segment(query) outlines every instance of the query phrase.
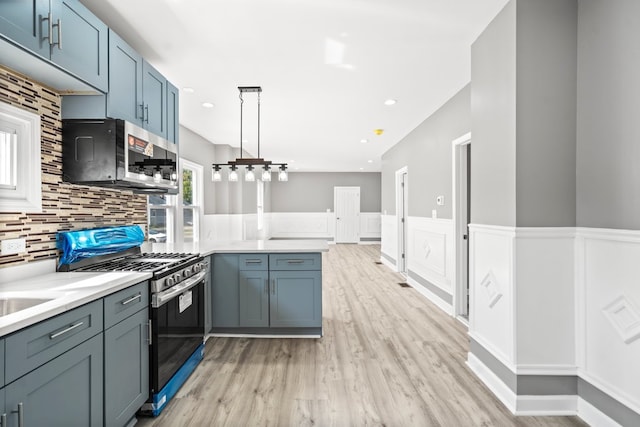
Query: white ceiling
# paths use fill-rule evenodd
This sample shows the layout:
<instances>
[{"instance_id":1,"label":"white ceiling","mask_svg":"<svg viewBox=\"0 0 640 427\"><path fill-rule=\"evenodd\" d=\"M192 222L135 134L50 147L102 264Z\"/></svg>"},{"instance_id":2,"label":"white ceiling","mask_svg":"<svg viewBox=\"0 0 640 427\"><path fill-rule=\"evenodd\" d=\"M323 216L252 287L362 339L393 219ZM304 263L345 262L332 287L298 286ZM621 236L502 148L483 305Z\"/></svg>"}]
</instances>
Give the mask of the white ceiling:
<instances>
[{"instance_id":1,"label":"white ceiling","mask_svg":"<svg viewBox=\"0 0 640 427\"><path fill-rule=\"evenodd\" d=\"M470 81L470 45L508 0L126 0L80 0L119 34L180 89L180 123L213 143L240 146L240 107L237 86L261 86L261 157L277 162L290 162L291 170L310 171L380 171L381 155L405 136ZM256 96L245 94L244 148L256 156ZM385 99L397 99L395 106L384 106ZM202 102L213 102L214 108L202 108ZM373 131L378 128L384 129L382 136L376 136ZM194 88L194 93L184 92L185 87Z\"/></svg>"}]
</instances>

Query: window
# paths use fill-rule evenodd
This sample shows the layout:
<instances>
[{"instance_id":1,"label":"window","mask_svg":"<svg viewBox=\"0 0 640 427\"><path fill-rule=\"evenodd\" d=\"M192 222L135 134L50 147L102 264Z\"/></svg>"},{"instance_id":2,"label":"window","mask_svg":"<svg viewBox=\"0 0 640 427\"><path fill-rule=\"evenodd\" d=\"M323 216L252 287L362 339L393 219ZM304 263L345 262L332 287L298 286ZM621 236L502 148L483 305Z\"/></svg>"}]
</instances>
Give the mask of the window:
<instances>
[{"instance_id":1,"label":"window","mask_svg":"<svg viewBox=\"0 0 640 427\"><path fill-rule=\"evenodd\" d=\"M40 116L5 103L0 103L0 212L42 212L41 188Z\"/></svg>"},{"instance_id":2,"label":"window","mask_svg":"<svg viewBox=\"0 0 640 427\"><path fill-rule=\"evenodd\" d=\"M157 243L174 242L174 234L173 230L175 206L175 196L162 194L156 195L148 195L148 242Z\"/></svg>"},{"instance_id":3,"label":"window","mask_svg":"<svg viewBox=\"0 0 640 427\"><path fill-rule=\"evenodd\" d=\"M182 174L181 196L182 206L182 238L184 242L195 242L199 241L199 232L200 228L199 224L200 216L202 211L203 191L203 167L197 164L184 159L180 159Z\"/></svg>"}]
</instances>

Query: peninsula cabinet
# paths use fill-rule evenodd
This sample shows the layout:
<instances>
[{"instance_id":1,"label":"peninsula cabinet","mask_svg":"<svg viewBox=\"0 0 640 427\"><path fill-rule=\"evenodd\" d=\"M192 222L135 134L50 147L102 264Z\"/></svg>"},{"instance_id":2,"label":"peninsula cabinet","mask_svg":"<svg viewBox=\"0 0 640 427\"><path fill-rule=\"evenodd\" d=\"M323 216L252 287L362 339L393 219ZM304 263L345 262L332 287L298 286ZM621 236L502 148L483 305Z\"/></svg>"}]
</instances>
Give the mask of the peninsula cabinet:
<instances>
[{"instance_id":1,"label":"peninsula cabinet","mask_svg":"<svg viewBox=\"0 0 640 427\"><path fill-rule=\"evenodd\" d=\"M107 92L108 84L108 27L77 0L42 0L24 1L12 0L0 2L0 36L25 50L46 60L103 92Z\"/></svg>"},{"instance_id":2,"label":"peninsula cabinet","mask_svg":"<svg viewBox=\"0 0 640 427\"><path fill-rule=\"evenodd\" d=\"M213 333L288 335L322 335L322 288L321 253L235 254L213 254L212 308L213 314Z\"/></svg>"}]
</instances>

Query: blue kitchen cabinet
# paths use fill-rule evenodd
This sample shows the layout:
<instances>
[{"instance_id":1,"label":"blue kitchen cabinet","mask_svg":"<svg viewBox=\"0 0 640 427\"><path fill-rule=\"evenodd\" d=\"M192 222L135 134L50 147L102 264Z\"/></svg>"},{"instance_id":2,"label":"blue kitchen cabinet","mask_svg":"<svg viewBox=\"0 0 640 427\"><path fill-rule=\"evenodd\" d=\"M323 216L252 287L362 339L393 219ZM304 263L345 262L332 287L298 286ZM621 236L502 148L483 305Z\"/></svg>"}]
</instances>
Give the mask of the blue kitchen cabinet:
<instances>
[{"instance_id":1,"label":"blue kitchen cabinet","mask_svg":"<svg viewBox=\"0 0 640 427\"><path fill-rule=\"evenodd\" d=\"M239 317L239 256L235 254L213 254L212 297L212 301L213 329L220 328L236 328L240 326Z\"/></svg>"},{"instance_id":2,"label":"blue kitchen cabinet","mask_svg":"<svg viewBox=\"0 0 640 427\"><path fill-rule=\"evenodd\" d=\"M271 288L270 305L270 327L322 327L322 288L320 271L270 271Z\"/></svg>"},{"instance_id":3,"label":"blue kitchen cabinet","mask_svg":"<svg viewBox=\"0 0 640 427\"><path fill-rule=\"evenodd\" d=\"M0 388L0 423L1 427L6 427L7 422L6 424L5 420L7 419L7 414L5 408L5 392L4 388Z\"/></svg>"},{"instance_id":4,"label":"blue kitchen cabinet","mask_svg":"<svg viewBox=\"0 0 640 427\"><path fill-rule=\"evenodd\" d=\"M14 426L24 425L29 426L103 426L103 338L101 333L64 353L11 383L5 387L5 406L9 425ZM24 422L18 423L21 415Z\"/></svg>"},{"instance_id":5,"label":"blue kitchen cabinet","mask_svg":"<svg viewBox=\"0 0 640 427\"><path fill-rule=\"evenodd\" d=\"M141 126L144 116L143 91L143 57L130 46L119 36L114 31L109 30L109 88L106 101L106 116L126 120Z\"/></svg>"},{"instance_id":6,"label":"blue kitchen cabinet","mask_svg":"<svg viewBox=\"0 0 640 427\"><path fill-rule=\"evenodd\" d=\"M239 275L239 319L241 327L269 327L269 271L240 270Z\"/></svg>"},{"instance_id":7,"label":"blue kitchen cabinet","mask_svg":"<svg viewBox=\"0 0 640 427\"><path fill-rule=\"evenodd\" d=\"M0 32L3 38L8 39L17 44L34 53L47 59L50 57L49 26L48 18L50 10L49 4L49 0L36 0L32 1L16 0L5 0L0 2Z\"/></svg>"},{"instance_id":8,"label":"blue kitchen cabinet","mask_svg":"<svg viewBox=\"0 0 640 427\"><path fill-rule=\"evenodd\" d=\"M167 86L167 140L174 143L178 144L179 140L179 90L167 80L166 88Z\"/></svg>"},{"instance_id":9,"label":"blue kitchen cabinet","mask_svg":"<svg viewBox=\"0 0 640 427\"><path fill-rule=\"evenodd\" d=\"M39 0L31 1L9 0L0 2L0 33L3 38L52 63L63 70L103 92L108 90L108 27L77 0Z\"/></svg>"},{"instance_id":10,"label":"blue kitchen cabinet","mask_svg":"<svg viewBox=\"0 0 640 427\"><path fill-rule=\"evenodd\" d=\"M143 122L142 127L152 132L165 138L167 137L167 79L148 63L143 60Z\"/></svg>"}]
</instances>

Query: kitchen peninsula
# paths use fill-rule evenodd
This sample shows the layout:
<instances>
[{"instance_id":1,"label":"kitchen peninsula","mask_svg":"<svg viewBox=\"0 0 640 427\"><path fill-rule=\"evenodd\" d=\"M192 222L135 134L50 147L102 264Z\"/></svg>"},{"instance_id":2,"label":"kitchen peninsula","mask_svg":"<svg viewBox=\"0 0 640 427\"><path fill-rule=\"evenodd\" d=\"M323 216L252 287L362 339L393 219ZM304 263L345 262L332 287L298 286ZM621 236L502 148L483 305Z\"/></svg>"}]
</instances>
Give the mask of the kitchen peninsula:
<instances>
[{"instance_id":1,"label":"kitchen peninsula","mask_svg":"<svg viewBox=\"0 0 640 427\"><path fill-rule=\"evenodd\" d=\"M255 240L251 241L231 241L170 244L147 243L142 249L151 252L183 252L196 253L209 258L211 277L210 295L205 297L207 302L206 330L215 335L238 336L261 336L322 337L322 252L328 251L328 243L323 240Z\"/></svg>"}]
</instances>

